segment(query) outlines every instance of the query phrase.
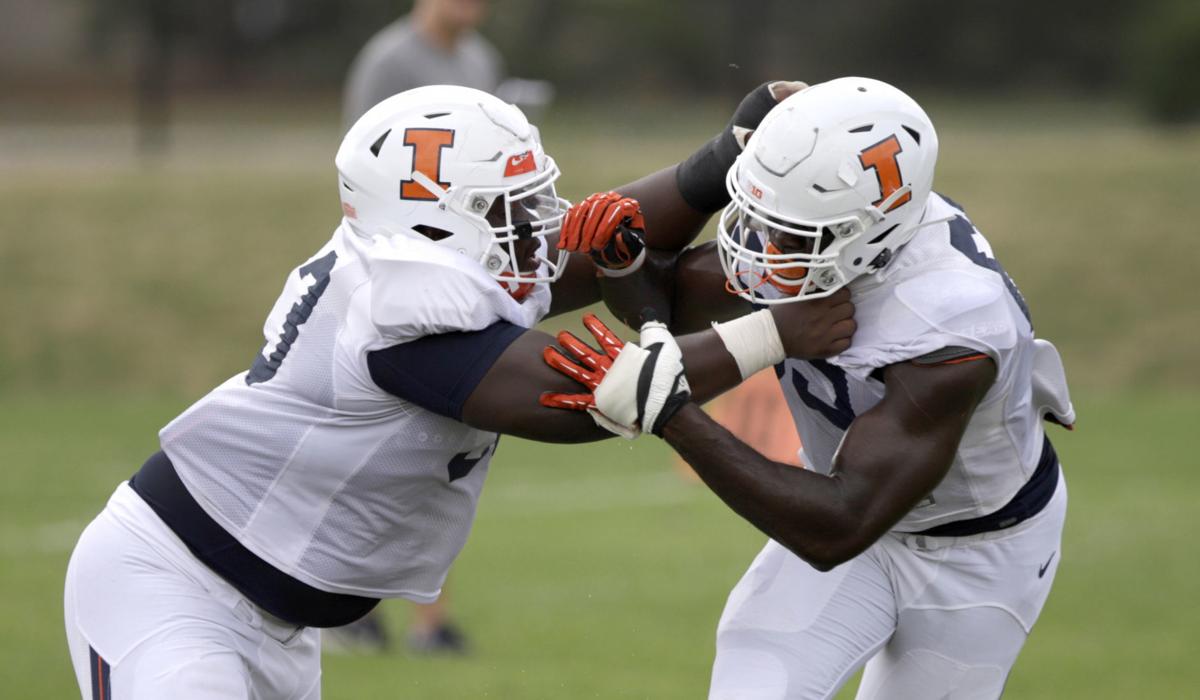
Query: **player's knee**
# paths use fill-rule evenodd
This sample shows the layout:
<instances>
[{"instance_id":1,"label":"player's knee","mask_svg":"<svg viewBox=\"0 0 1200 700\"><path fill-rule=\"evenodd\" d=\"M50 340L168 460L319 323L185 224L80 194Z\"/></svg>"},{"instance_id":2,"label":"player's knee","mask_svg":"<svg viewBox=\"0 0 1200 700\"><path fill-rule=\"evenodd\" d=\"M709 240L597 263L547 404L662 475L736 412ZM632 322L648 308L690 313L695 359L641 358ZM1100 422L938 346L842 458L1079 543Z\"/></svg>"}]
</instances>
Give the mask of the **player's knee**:
<instances>
[{"instance_id":1,"label":"player's knee","mask_svg":"<svg viewBox=\"0 0 1200 700\"><path fill-rule=\"evenodd\" d=\"M223 640L209 638L203 633L197 635L160 635L132 653L118 666L113 669L114 696L142 699L178 697L199 698L251 698L251 680L244 657Z\"/></svg>"},{"instance_id":2,"label":"player's knee","mask_svg":"<svg viewBox=\"0 0 1200 700\"><path fill-rule=\"evenodd\" d=\"M757 649L733 649L720 652L714 664L709 699L714 700L752 699L763 700L788 697L788 684L789 676L786 665L773 652Z\"/></svg>"},{"instance_id":3,"label":"player's knee","mask_svg":"<svg viewBox=\"0 0 1200 700\"><path fill-rule=\"evenodd\" d=\"M935 697L947 700L980 700L998 697L1004 686L1007 670L997 665L966 663L928 649L915 649L907 652L883 675L865 679L859 696L860 700L878 700L911 699Z\"/></svg>"}]
</instances>

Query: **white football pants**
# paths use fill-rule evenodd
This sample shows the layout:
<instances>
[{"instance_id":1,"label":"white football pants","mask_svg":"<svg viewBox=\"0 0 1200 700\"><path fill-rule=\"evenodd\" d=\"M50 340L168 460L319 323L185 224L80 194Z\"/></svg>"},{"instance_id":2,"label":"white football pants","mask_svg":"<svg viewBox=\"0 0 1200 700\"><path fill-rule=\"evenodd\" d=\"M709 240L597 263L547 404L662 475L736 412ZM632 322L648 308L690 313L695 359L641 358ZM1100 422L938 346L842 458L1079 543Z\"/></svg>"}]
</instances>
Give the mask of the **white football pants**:
<instances>
[{"instance_id":1,"label":"white football pants","mask_svg":"<svg viewBox=\"0 0 1200 700\"><path fill-rule=\"evenodd\" d=\"M714 700L777 699L830 699L865 662L858 700L992 700L1001 696L1006 678L1045 602L1061 557L1061 536L1068 496L1061 474L1055 495L1039 514L1009 529L958 538L887 534L858 557L827 572L819 572L774 541L769 542L731 593L719 624L710 698Z\"/></svg>"},{"instance_id":2,"label":"white football pants","mask_svg":"<svg viewBox=\"0 0 1200 700\"><path fill-rule=\"evenodd\" d=\"M320 696L320 631L288 624L266 613L200 562L129 486L122 482L98 517L83 532L68 565L65 592L65 620L70 653L84 700L170 700L247 699L314 700Z\"/></svg>"}]
</instances>

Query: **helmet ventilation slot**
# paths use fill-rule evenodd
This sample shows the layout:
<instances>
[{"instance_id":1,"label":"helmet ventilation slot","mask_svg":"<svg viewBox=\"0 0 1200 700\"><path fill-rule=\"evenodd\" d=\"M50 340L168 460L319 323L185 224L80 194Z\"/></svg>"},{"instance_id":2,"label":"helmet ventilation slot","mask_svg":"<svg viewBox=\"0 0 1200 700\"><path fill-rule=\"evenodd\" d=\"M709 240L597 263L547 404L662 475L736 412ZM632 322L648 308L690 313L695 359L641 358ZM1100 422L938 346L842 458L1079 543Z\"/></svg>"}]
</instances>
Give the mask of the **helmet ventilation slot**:
<instances>
[{"instance_id":1,"label":"helmet ventilation slot","mask_svg":"<svg viewBox=\"0 0 1200 700\"><path fill-rule=\"evenodd\" d=\"M414 231L426 237L432 241L439 241L450 237L454 233L441 229L426 225L417 225L412 227Z\"/></svg>"},{"instance_id":2,"label":"helmet ventilation slot","mask_svg":"<svg viewBox=\"0 0 1200 700\"><path fill-rule=\"evenodd\" d=\"M378 157L384 143L390 134L392 129L387 129L370 147L371 153L376 157Z\"/></svg>"},{"instance_id":3,"label":"helmet ventilation slot","mask_svg":"<svg viewBox=\"0 0 1200 700\"><path fill-rule=\"evenodd\" d=\"M868 245L873 245L878 243L890 234L897 228L899 224L895 224L888 228L878 235L869 241L868 240Z\"/></svg>"},{"instance_id":4,"label":"helmet ventilation slot","mask_svg":"<svg viewBox=\"0 0 1200 700\"><path fill-rule=\"evenodd\" d=\"M917 144L920 145L921 141L921 137L919 133L914 129L908 126L903 126L904 130L909 133Z\"/></svg>"}]
</instances>

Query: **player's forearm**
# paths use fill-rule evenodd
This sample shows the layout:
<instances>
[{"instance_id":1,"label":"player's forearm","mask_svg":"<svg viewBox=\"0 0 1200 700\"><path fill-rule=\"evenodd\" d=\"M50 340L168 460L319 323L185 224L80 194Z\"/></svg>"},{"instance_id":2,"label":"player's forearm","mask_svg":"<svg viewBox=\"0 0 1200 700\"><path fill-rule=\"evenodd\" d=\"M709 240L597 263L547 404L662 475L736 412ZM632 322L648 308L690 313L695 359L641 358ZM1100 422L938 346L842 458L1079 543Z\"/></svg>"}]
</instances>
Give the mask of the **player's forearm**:
<instances>
[{"instance_id":1,"label":"player's forearm","mask_svg":"<svg viewBox=\"0 0 1200 700\"><path fill-rule=\"evenodd\" d=\"M741 383L742 379L737 363L727 349L719 335L711 329L676 338L683 355L683 362L694 401L704 403L710 400Z\"/></svg>"},{"instance_id":2,"label":"player's forearm","mask_svg":"<svg viewBox=\"0 0 1200 700\"><path fill-rule=\"evenodd\" d=\"M727 321L750 312L750 304L725 290L726 278L718 259L714 242L686 249L680 255L648 250L645 264L637 273L623 277L602 279L601 288L605 302L611 312L632 328L640 327L645 308L653 309L658 320L666 322L674 334L693 333L707 329L715 322Z\"/></svg>"},{"instance_id":3,"label":"player's forearm","mask_svg":"<svg viewBox=\"0 0 1200 700\"><path fill-rule=\"evenodd\" d=\"M676 254L647 248L644 262L636 273L620 277L599 277L599 287L603 299L608 310L629 328L637 329L647 320L646 311L652 311L654 318L670 325L673 313L672 304L674 293L674 270Z\"/></svg>"},{"instance_id":4,"label":"player's forearm","mask_svg":"<svg viewBox=\"0 0 1200 700\"><path fill-rule=\"evenodd\" d=\"M706 415L693 403L678 411L665 426L663 437L693 468L705 483L732 509L760 530L817 568L824 571L849 559L865 547L840 479L771 461L738 439Z\"/></svg>"},{"instance_id":5,"label":"player's forearm","mask_svg":"<svg viewBox=\"0 0 1200 700\"><path fill-rule=\"evenodd\" d=\"M693 242L713 213L696 210L685 201L677 183L677 165L672 165L614 190L623 195L634 198L639 202L645 221L646 244L649 248L670 252L679 252Z\"/></svg>"}]
</instances>

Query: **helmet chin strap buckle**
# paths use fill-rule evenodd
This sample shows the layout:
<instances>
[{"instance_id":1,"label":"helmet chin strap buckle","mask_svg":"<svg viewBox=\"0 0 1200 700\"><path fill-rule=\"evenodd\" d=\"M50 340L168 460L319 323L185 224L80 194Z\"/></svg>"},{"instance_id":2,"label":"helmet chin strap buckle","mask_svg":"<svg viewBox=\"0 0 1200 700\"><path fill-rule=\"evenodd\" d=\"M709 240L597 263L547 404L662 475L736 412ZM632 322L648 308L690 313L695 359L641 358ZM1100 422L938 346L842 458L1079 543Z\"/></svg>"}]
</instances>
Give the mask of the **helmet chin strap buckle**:
<instances>
[{"instance_id":1,"label":"helmet chin strap buckle","mask_svg":"<svg viewBox=\"0 0 1200 700\"><path fill-rule=\"evenodd\" d=\"M885 248L872 260L868 267L868 271L875 272L883 268L889 264L893 257L893 251L889 248Z\"/></svg>"}]
</instances>

